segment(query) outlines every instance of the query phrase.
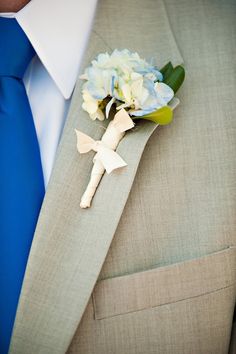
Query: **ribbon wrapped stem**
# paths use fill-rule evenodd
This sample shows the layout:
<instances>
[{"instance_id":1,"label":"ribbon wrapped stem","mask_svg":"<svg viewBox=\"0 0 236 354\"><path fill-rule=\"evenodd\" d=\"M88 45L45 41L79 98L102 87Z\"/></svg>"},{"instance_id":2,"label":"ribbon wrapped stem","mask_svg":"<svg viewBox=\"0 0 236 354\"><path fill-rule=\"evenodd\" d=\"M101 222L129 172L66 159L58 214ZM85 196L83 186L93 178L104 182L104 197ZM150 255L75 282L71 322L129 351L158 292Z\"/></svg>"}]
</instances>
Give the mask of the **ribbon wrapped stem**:
<instances>
[{"instance_id":1,"label":"ribbon wrapped stem","mask_svg":"<svg viewBox=\"0 0 236 354\"><path fill-rule=\"evenodd\" d=\"M105 171L109 174L115 169L123 167L127 165L126 163L115 151L124 135L126 131L135 126L132 120L124 109L122 109L116 114L114 118L109 124L105 132L100 141L95 141L90 137L80 131L76 130L77 138L77 148L80 153L85 153L91 150L95 151L96 153L93 160L94 164L91 174L90 180L86 189L81 199L80 206L82 208L90 208L93 197Z\"/></svg>"},{"instance_id":2,"label":"ribbon wrapped stem","mask_svg":"<svg viewBox=\"0 0 236 354\"><path fill-rule=\"evenodd\" d=\"M102 164L99 160L96 160L93 167L91 174L90 180L86 189L81 199L80 206L82 208L88 208L91 206L91 202L98 186L100 182L105 171L105 169Z\"/></svg>"}]
</instances>

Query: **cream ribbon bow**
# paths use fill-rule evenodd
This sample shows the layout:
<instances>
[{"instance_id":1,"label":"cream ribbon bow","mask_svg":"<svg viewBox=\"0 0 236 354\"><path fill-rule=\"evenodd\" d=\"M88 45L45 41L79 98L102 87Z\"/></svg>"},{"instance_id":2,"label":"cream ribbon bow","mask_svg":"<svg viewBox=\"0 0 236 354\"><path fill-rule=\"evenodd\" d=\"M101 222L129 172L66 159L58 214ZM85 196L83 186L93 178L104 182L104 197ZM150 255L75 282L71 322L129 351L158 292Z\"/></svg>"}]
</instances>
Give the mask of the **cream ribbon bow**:
<instances>
[{"instance_id":1,"label":"cream ribbon bow","mask_svg":"<svg viewBox=\"0 0 236 354\"><path fill-rule=\"evenodd\" d=\"M76 129L77 139L77 146L78 150L81 154L86 153L92 150L98 153L94 156L94 161L99 160L102 164L108 174L112 172L114 170L118 168L123 167L127 165L125 161L114 151L112 149L105 145L103 141L96 141L87 135L77 130Z\"/></svg>"},{"instance_id":2,"label":"cream ribbon bow","mask_svg":"<svg viewBox=\"0 0 236 354\"><path fill-rule=\"evenodd\" d=\"M120 157L118 153L114 151L117 147L121 139L126 131L134 127L133 121L125 110L121 109L115 116L113 120L109 124L105 133L100 141L96 141L92 138L84 133L80 131L76 130L77 140L77 149L81 154L86 153L92 150L98 153L94 156L94 163L99 160L109 175L112 171L121 167L127 166L127 163Z\"/></svg>"}]
</instances>

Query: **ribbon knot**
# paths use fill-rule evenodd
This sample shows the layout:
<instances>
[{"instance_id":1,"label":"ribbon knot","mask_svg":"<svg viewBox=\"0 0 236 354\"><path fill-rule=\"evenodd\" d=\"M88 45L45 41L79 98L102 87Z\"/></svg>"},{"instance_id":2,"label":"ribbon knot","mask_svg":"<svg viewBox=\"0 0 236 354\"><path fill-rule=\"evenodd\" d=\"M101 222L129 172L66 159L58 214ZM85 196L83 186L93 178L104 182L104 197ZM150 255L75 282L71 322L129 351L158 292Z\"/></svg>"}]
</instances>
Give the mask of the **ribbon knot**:
<instances>
[{"instance_id":1,"label":"ribbon knot","mask_svg":"<svg viewBox=\"0 0 236 354\"><path fill-rule=\"evenodd\" d=\"M94 161L99 160L102 164L108 174L112 172L113 170L126 166L127 164L119 155L119 154L110 148L102 141L96 141L87 135L77 130L76 129L77 139L77 146L78 150L81 154L86 153L92 150L96 152L96 154L94 157Z\"/></svg>"},{"instance_id":2,"label":"ribbon knot","mask_svg":"<svg viewBox=\"0 0 236 354\"><path fill-rule=\"evenodd\" d=\"M127 112L123 109L116 114L114 118L110 123L106 131L101 140L96 141L92 138L86 134L78 130L75 130L77 137L77 147L78 151L82 154L86 153L92 150L96 152L96 154L94 157L94 161L99 160L105 169L108 174L114 170L128 165L119 155L116 151L114 151L119 142L123 136L125 131L135 126L132 120L129 116ZM109 145L109 141L112 146L111 148Z\"/></svg>"},{"instance_id":3,"label":"ribbon knot","mask_svg":"<svg viewBox=\"0 0 236 354\"><path fill-rule=\"evenodd\" d=\"M94 141L93 147L92 150L96 152L98 152L101 147L106 147L106 145L100 140L101 141L97 140L99 141Z\"/></svg>"}]
</instances>

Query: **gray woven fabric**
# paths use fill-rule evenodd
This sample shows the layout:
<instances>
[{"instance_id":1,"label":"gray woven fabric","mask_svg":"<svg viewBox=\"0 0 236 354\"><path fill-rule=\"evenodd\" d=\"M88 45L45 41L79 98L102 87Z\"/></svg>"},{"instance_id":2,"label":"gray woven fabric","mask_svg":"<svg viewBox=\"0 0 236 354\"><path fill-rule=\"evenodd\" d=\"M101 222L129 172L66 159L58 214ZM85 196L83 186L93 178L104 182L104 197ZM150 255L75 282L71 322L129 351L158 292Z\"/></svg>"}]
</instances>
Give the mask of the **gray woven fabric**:
<instances>
[{"instance_id":1,"label":"gray woven fabric","mask_svg":"<svg viewBox=\"0 0 236 354\"><path fill-rule=\"evenodd\" d=\"M100 0L92 34L84 63L85 68L98 53L117 48L128 48L147 58L154 57L160 66L170 59L176 64L184 61L187 77L179 95L182 104L176 109L174 122L168 127L157 128L151 123L140 124L122 140L118 150L128 164L127 168L103 178L90 210L81 210L79 206L80 198L88 181L92 165L92 153L82 157L77 154L74 128L78 128L96 139L100 138L104 130L100 121L96 125L81 108L81 85L79 81L74 93L72 103L32 246L15 323L10 352L26 354L39 353L59 353L92 354L108 353L209 354L223 354L228 352L235 299L235 249L231 246L236 244L235 200L235 177L236 173L235 152L235 64L234 60L236 31L234 1L229 1L159 0Z\"/></svg>"}]
</instances>

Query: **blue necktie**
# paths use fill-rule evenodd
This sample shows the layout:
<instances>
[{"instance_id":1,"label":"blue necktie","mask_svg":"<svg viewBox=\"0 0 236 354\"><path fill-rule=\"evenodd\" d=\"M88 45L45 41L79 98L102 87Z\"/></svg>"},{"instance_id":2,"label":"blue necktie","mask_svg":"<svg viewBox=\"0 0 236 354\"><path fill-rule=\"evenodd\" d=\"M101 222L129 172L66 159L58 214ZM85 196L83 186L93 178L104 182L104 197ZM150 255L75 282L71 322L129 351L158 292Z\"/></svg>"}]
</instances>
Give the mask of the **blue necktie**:
<instances>
[{"instance_id":1,"label":"blue necktie","mask_svg":"<svg viewBox=\"0 0 236 354\"><path fill-rule=\"evenodd\" d=\"M26 69L35 53L28 39L15 19L4 18L0 17L0 354L6 354L8 350L21 288L29 252L38 217L45 191L39 148L31 110L22 79Z\"/></svg>"}]
</instances>

